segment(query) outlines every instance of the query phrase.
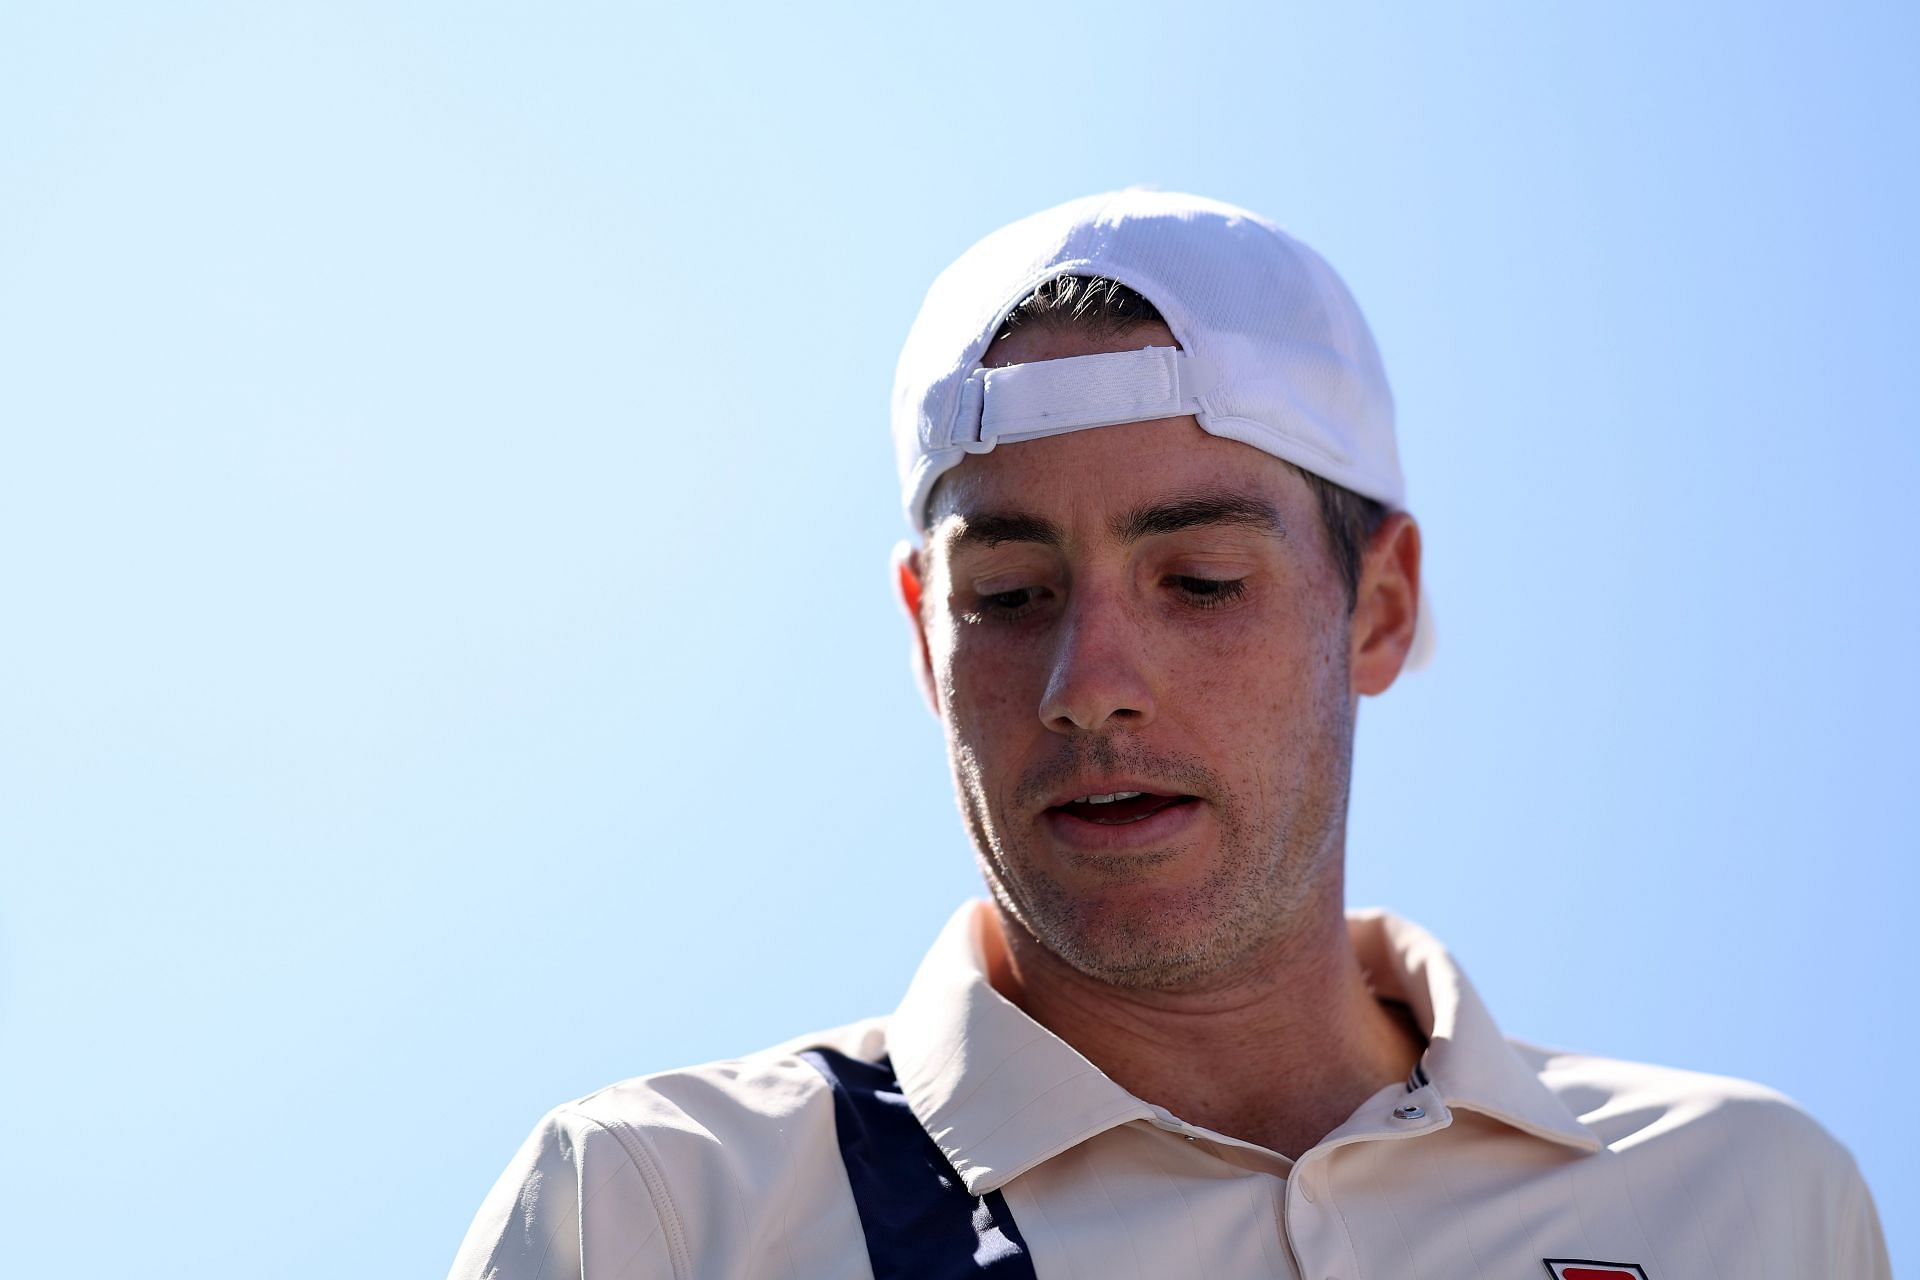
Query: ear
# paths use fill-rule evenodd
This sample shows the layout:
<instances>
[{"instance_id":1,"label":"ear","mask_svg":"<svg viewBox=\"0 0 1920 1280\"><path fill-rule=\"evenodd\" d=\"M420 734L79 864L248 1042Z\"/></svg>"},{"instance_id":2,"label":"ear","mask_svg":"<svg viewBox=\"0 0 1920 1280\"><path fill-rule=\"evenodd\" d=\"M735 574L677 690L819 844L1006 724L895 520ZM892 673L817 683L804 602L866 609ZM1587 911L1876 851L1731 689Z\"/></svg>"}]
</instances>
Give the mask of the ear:
<instances>
[{"instance_id":1,"label":"ear","mask_svg":"<svg viewBox=\"0 0 1920 1280\"><path fill-rule=\"evenodd\" d=\"M937 718L941 714L922 609L923 602L925 553L904 540L895 544L892 555L895 581L899 599L908 617L913 637L913 661L916 677L930 708Z\"/></svg>"},{"instance_id":2,"label":"ear","mask_svg":"<svg viewBox=\"0 0 1920 1280\"><path fill-rule=\"evenodd\" d=\"M1355 604L1350 623L1349 669L1355 694L1378 695L1391 686L1403 668L1413 644L1418 619L1421 565L1421 535L1416 523L1406 512L1394 512L1380 525L1364 550Z\"/></svg>"}]
</instances>

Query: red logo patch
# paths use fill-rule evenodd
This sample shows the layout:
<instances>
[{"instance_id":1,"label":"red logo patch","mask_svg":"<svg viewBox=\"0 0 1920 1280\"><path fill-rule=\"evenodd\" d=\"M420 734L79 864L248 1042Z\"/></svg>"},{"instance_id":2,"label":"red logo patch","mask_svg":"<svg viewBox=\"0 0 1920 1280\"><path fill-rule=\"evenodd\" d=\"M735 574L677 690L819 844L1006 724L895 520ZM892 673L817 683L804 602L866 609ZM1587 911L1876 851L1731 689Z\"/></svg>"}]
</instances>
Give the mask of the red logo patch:
<instances>
[{"instance_id":1,"label":"red logo patch","mask_svg":"<svg viewBox=\"0 0 1920 1280\"><path fill-rule=\"evenodd\" d=\"M1583 1259L1542 1259L1554 1280L1650 1280L1645 1270L1637 1264L1606 1262Z\"/></svg>"}]
</instances>

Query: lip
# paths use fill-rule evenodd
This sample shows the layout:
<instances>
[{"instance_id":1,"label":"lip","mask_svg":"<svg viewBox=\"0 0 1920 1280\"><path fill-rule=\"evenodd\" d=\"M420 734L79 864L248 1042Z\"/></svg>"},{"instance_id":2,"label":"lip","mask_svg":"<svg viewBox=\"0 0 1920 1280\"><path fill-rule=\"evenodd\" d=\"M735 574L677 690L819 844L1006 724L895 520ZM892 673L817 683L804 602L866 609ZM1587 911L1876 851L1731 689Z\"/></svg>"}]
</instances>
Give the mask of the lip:
<instances>
[{"instance_id":1,"label":"lip","mask_svg":"<svg viewBox=\"0 0 1920 1280\"><path fill-rule=\"evenodd\" d=\"M1121 792L1137 792L1161 796L1175 796L1192 794L1176 787L1170 787L1137 778L1117 776L1079 779L1056 791L1045 800L1045 807L1049 810L1086 796L1110 794Z\"/></svg>"},{"instance_id":2,"label":"lip","mask_svg":"<svg viewBox=\"0 0 1920 1280\"><path fill-rule=\"evenodd\" d=\"M1136 779L1117 778L1078 781L1052 799L1047 807L1039 816L1042 827L1057 844L1086 853L1120 853L1152 849L1189 833L1200 822L1205 803L1191 793ZM1082 796L1134 791L1155 795L1191 797L1186 803L1170 806L1139 820L1115 825L1090 822L1065 812L1057 807Z\"/></svg>"},{"instance_id":3,"label":"lip","mask_svg":"<svg viewBox=\"0 0 1920 1280\"><path fill-rule=\"evenodd\" d=\"M1164 844L1189 832L1200 821L1203 805L1197 799L1161 810L1147 817L1115 826L1086 821L1056 809L1049 809L1041 815L1043 826L1057 843L1076 850L1095 853L1114 853L1148 849Z\"/></svg>"}]
</instances>

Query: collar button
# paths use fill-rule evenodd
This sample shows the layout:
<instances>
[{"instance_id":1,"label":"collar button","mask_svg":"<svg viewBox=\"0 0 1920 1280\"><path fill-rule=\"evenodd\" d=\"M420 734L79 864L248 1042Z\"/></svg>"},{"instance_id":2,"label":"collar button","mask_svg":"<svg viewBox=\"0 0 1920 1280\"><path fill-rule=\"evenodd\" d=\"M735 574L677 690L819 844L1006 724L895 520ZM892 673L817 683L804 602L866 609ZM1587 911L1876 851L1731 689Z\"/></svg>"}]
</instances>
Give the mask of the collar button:
<instances>
[{"instance_id":1,"label":"collar button","mask_svg":"<svg viewBox=\"0 0 1920 1280\"><path fill-rule=\"evenodd\" d=\"M1423 1108L1417 1104L1407 1103L1396 1107L1393 1112L1393 1116L1397 1119L1406 1120L1417 1120L1423 1118L1426 1114Z\"/></svg>"}]
</instances>

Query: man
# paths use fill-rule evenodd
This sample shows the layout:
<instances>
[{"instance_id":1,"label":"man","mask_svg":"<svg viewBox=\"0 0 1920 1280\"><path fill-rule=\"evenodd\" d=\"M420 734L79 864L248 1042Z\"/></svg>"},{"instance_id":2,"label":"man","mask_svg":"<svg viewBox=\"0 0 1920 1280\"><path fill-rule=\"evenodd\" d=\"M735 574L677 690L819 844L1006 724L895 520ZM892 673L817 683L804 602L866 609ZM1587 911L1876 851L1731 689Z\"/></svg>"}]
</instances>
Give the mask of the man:
<instances>
[{"instance_id":1,"label":"man","mask_svg":"<svg viewBox=\"0 0 1920 1280\"><path fill-rule=\"evenodd\" d=\"M1885 1276L1889 1270L1872 1202L1847 1152L1788 1101L1741 1081L1537 1048L1505 1039L1439 942L1385 912L1343 914L1344 833L1356 702L1391 686L1417 645L1421 538L1404 505L1387 384L1365 323L1342 283L1311 250L1248 212L1189 196L1132 191L1077 201L1012 224L970 250L934 284L900 360L893 412L904 494L920 543L895 557L926 692L946 731L960 808L993 898L954 916L894 1014L730 1061L628 1081L551 1112L493 1190L454 1264L455 1277L1172 1277L1524 1277Z\"/></svg>"}]
</instances>

